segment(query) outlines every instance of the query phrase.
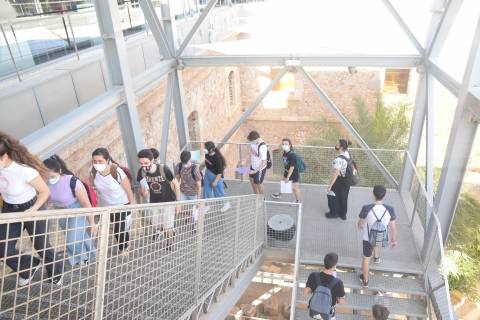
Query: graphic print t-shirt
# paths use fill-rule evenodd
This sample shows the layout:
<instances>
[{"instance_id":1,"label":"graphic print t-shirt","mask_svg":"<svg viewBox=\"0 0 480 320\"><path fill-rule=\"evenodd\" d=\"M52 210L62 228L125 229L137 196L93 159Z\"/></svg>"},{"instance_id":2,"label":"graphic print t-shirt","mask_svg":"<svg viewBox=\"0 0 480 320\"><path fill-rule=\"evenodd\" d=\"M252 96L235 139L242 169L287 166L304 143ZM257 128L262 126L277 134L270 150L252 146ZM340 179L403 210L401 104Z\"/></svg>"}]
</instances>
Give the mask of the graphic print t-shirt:
<instances>
[{"instance_id":1,"label":"graphic print t-shirt","mask_svg":"<svg viewBox=\"0 0 480 320\"><path fill-rule=\"evenodd\" d=\"M153 173L147 172L143 173L143 178L140 180L145 180L148 185L150 196L150 203L155 203L175 201L176 197L174 190L172 190L171 186L171 182L174 178L172 171L170 170L168 166L164 165L164 169L165 177L161 176L160 165L157 165L157 170Z\"/></svg>"}]
</instances>

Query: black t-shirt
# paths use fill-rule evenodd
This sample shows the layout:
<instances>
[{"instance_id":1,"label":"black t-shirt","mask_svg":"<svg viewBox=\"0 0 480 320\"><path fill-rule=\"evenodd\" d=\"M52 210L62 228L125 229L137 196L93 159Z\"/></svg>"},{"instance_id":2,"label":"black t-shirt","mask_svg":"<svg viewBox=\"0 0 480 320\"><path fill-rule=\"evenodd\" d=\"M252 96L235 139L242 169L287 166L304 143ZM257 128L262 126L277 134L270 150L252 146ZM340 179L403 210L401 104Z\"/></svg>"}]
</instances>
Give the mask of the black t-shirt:
<instances>
[{"instance_id":1,"label":"black t-shirt","mask_svg":"<svg viewBox=\"0 0 480 320\"><path fill-rule=\"evenodd\" d=\"M283 152L284 171L284 177L287 177L289 169L293 166L294 167L294 171L292 172L292 176L294 176L298 173L298 169L296 165L296 157L294 153L290 151L287 153Z\"/></svg>"},{"instance_id":2,"label":"black t-shirt","mask_svg":"<svg viewBox=\"0 0 480 320\"><path fill-rule=\"evenodd\" d=\"M205 162L206 168L216 175L221 174L223 174L225 167L225 165L222 157L217 151L214 155L206 154L205 157Z\"/></svg>"},{"instance_id":3,"label":"black t-shirt","mask_svg":"<svg viewBox=\"0 0 480 320\"><path fill-rule=\"evenodd\" d=\"M142 172L140 177L137 176L137 180L146 179L149 189L150 195L150 203L156 203L165 202L176 201L176 196L174 191L171 186L171 182L174 178L173 174L167 165L163 165L165 177L161 176L160 165L157 165L157 169L154 173L146 172Z\"/></svg>"},{"instance_id":4,"label":"black t-shirt","mask_svg":"<svg viewBox=\"0 0 480 320\"><path fill-rule=\"evenodd\" d=\"M314 292L318 285L322 285L328 287L334 278L334 277L323 272L312 272L309 276L305 286L309 288ZM345 296L344 286L342 281L338 278L336 285L331 289L332 299L332 306L336 306L338 298L341 298Z\"/></svg>"}]
</instances>

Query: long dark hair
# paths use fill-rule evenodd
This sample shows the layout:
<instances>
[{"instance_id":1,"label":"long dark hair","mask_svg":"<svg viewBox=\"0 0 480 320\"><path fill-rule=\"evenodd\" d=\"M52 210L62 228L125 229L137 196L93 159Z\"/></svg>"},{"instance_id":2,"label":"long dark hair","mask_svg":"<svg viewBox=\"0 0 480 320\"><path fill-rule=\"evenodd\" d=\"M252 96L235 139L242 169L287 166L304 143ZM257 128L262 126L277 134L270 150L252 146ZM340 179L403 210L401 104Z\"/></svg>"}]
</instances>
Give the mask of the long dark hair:
<instances>
[{"instance_id":1,"label":"long dark hair","mask_svg":"<svg viewBox=\"0 0 480 320\"><path fill-rule=\"evenodd\" d=\"M228 166L227 165L226 159L222 153L220 152L218 148L216 148L214 142L210 141L207 141L205 144L205 148L209 153L212 149L215 153L219 154L222 159L224 167Z\"/></svg>"},{"instance_id":2,"label":"long dark hair","mask_svg":"<svg viewBox=\"0 0 480 320\"><path fill-rule=\"evenodd\" d=\"M66 164L63 159L61 159L56 153L49 158L43 161L44 165L50 170L54 172L58 173L62 175L74 175L71 170L69 170Z\"/></svg>"},{"instance_id":3,"label":"long dark hair","mask_svg":"<svg viewBox=\"0 0 480 320\"><path fill-rule=\"evenodd\" d=\"M8 155L10 159L18 163L32 168L38 171L41 177L46 180L49 175L49 171L44 165L39 158L29 152L27 148L23 145L16 139L12 137L1 131L0 132L0 156Z\"/></svg>"},{"instance_id":4,"label":"long dark hair","mask_svg":"<svg viewBox=\"0 0 480 320\"><path fill-rule=\"evenodd\" d=\"M106 160L109 165L111 163L109 162L116 164L118 167L118 163L115 161L114 161L109 152L106 148L102 147L95 149L92 153L92 157L95 156L101 156Z\"/></svg>"}]
</instances>

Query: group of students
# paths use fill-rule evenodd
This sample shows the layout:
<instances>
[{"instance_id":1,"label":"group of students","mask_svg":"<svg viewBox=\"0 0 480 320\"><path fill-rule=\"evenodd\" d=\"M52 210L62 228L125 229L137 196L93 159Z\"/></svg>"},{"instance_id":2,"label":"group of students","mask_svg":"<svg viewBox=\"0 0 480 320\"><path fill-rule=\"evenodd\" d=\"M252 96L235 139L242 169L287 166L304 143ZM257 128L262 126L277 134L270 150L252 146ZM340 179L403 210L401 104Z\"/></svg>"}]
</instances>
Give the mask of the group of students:
<instances>
[{"instance_id":1,"label":"group of students","mask_svg":"<svg viewBox=\"0 0 480 320\"><path fill-rule=\"evenodd\" d=\"M34 212L48 206L59 209L78 208L91 208L98 196L100 206L119 208L110 214L119 254L127 255L129 251L129 229L132 222L131 212L121 207L135 202L130 171L113 160L106 147L93 150L88 181L84 181L74 175L58 155L54 155L42 162L15 139L0 131L0 193L3 201L1 213L18 212ZM137 155L140 168L135 179L140 187L139 193L151 203L155 203L225 197L224 172L227 165L225 158L212 141L205 142L205 173L201 171L200 164L192 162L190 151L183 151L180 155L180 162L172 171L168 166L159 162L159 152L155 149L140 150ZM43 260L49 280L57 286L62 285L63 261L57 259L47 237L47 223L44 219L32 221L0 224L0 257L5 257L5 263L19 274L18 284L25 287L32 280L42 263L39 259L29 254L18 254L15 245L25 228L30 235L35 249ZM359 277L363 287L368 287L369 263L373 255L373 263L380 263L379 249L389 239L392 247L396 246L395 214L392 207L382 204L387 190L382 186L375 186L373 191L376 202L363 207L359 215L358 227L363 229L363 250L362 273ZM66 232L68 261L71 266L85 265L96 258L96 250L93 238L99 229L93 215L76 215L58 220L59 224ZM332 162L333 174L327 189L328 203L330 210L326 217L346 219L349 188L348 175L352 161L348 150L349 142L340 138L335 145L338 155ZM248 174L254 193L265 194L265 189L263 184L267 169L271 167L271 159L267 145L255 130L246 137L250 143L250 165ZM325 258L325 275L310 275L305 294L314 293L318 287L330 287L333 299L332 306L343 301L344 292L341 280L332 280L329 270L335 267L339 258L329 254ZM291 181L296 201L301 201L299 182L301 166L290 139L284 138L279 148L283 150L284 181ZM150 212L151 224L157 227L154 238L164 237L167 241L166 249L171 250L175 233L174 225L176 208L169 206L164 208L165 212ZM372 232L379 224L384 226L384 237L379 240L381 233L375 233L372 240ZM222 213L230 209L229 201L223 201ZM392 233L389 238L388 227ZM334 307L331 311L334 317Z\"/></svg>"}]
</instances>

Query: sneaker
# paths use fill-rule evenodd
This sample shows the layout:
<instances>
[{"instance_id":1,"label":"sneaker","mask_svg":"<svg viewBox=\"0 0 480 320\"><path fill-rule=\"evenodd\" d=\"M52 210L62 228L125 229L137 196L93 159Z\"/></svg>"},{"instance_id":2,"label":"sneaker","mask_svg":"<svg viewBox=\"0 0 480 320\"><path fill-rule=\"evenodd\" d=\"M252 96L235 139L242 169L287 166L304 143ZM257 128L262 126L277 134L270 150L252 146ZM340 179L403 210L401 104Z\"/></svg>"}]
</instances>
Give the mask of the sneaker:
<instances>
[{"instance_id":1,"label":"sneaker","mask_svg":"<svg viewBox=\"0 0 480 320\"><path fill-rule=\"evenodd\" d=\"M281 198L281 194L279 193L272 193L271 196L272 198L277 199Z\"/></svg>"},{"instance_id":2,"label":"sneaker","mask_svg":"<svg viewBox=\"0 0 480 320\"><path fill-rule=\"evenodd\" d=\"M21 277L19 277L18 281L18 285L21 287L28 285L33 279L36 273L39 269L41 265L39 262L37 266L35 266L35 267L31 273L31 274L30 278L25 279Z\"/></svg>"},{"instance_id":3,"label":"sneaker","mask_svg":"<svg viewBox=\"0 0 480 320\"><path fill-rule=\"evenodd\" d=\"M222 213L223 213L230 209L231 207L230 202L226 202L220 210Z\"/></svg>"},{"instance_id":4,"label":"sneaker","mask_svg":"<svg viewBox=\"0 0 480 320\"><path fill-rule=\"evenodd\" d=\"M361 283L362 287L367 288L368 288L368 281L365 281L362 273L360 276L359 274L359 279Z\"/></svg>"},{"instance_id":5,"label":"sneaker","mask_svg":"<svg viewBox=\"0 0 480 320\"><path fill-rule=\"evenodd\" d=\"M374 257L373 259L373 263L376 264L382 263L381 262L381 258L379 257Z\"/></svg>"},{"instance_id":6,"label":"sneaker","mask_svg":"<svg viewBox=\"0 0 480 320\"><path fill-rule=\"evenodd\" d=\"M341 216L340 219L342 220L346 220L347 219L346 216Z\"/></svg>"},{"instance_id":7,"label":"sneaker","mask_svg":"<svg viewBox=\"0 0 480 320\"><path fill-rule=\"evenodd\" d=\"M52 281L53 284L57 287L61 287L63 278L63 275L59 275L55 277Z\"/></svg>"}]
</instances>

